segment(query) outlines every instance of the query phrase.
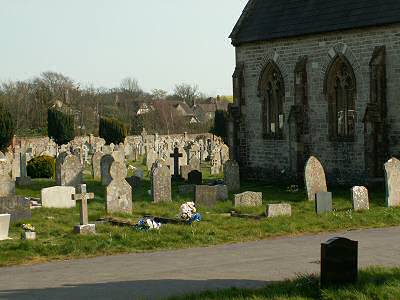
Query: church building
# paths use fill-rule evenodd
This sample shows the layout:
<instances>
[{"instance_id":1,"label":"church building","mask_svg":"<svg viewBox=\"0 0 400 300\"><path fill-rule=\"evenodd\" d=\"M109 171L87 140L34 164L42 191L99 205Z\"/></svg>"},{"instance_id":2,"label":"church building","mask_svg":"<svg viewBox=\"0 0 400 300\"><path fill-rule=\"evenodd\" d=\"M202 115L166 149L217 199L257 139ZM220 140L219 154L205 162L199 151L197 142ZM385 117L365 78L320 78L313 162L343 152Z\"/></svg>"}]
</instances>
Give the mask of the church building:
<instances>
[{"instance_id":1,"label":"church building","mask_svg":"<svg viewBox=\"0 0 400 300\"><path fill-rule=\"evenodd\" d=\"M324 167L328 180L333 183L346 184L362 184L381 180L384 176L384 164L392 155L400 159L400 0L279 0L249 0L230 37L236 50L236 68L233 75L234 101L230 108L231 121L229 131L229 138L235 159L239 162L242 174L248 178L266 180L285 180L289 181L302 180L306 161L312 155L318 158Z\"/></svg>"}]
</instances>

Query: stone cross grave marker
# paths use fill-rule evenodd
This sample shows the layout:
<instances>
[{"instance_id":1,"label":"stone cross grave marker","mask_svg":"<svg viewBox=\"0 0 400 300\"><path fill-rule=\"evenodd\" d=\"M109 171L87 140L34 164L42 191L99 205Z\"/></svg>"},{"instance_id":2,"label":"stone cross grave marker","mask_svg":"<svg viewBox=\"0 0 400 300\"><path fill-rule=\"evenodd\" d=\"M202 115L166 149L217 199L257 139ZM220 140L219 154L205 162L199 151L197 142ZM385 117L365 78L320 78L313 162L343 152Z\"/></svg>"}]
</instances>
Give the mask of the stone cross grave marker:
<instances>
[{"instance_id":1,"label":"stone cross grave marker","mask_svg":"<svg viewBox=\"0 0 400 300\"><path fill-rule=\"evenodd\" d=\"M77 233L82 234L95 233L95 224L89 224L88 215L88 200L94 199L94 193L87 193L86 184L81 184L80 187L80 194L76 194L72 195L72 200L81 202L80 211L80 225L75 226L74 231Z\"/></svg>"},{"instance_id":2,"label":"stone cross grave marker","mask_svg":"<svg viewBox=\"0 0 400 300\"><path fill-rule=\"evenodd\" d=\"M178 151L180 150L176 147L175 149L174 147L174 151L171 155L170 153L170 157L174 159L174 177L176 177L176 178L180 176L179 171L179 158L183 157L183 154Z\"/></svg>"},{"instance_id":3,"label":"stone cross grave marker","mask_svg":"<svg viewBox=\"0 0 400 300\"><path fill-rule=\"evenodd\" d=\"M357 282L358 274L358 242L350 240L346 238L333 238L324 243L321 244L321 288L325 288L332 285L352 284Z\"/></svg>"}]
</instances>

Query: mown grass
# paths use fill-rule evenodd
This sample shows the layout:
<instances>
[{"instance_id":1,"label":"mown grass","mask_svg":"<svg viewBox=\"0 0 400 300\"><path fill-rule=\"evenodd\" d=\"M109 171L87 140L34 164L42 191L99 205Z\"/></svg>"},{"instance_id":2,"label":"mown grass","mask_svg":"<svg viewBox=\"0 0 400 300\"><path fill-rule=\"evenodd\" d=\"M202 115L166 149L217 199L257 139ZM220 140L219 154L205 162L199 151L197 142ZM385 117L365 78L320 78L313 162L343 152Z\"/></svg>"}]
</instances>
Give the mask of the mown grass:
<instances>
[{"instance_id":1,"label":"mown grass","mask_svg":"<svg viewBox=\"0 0 400 300\"><path fill-rule=\"evenodd\" d=\"M371 210L356 213L351 210L350 192L349 188L334 189L334 212L319 216L314 213L314 203L306 201L306 192L289 193L284 186L244 182L241 190L262 191L264 206L260 208L245 208L238 210L243 213L262 214L267 203L276 202L286 202L292 204L293 217L284 217L273 219L264 219L260 221L248 219L232 218L226 215L233 209L231 200L219 203L213 208L198 207L204 221L193 225L163 225L159 231L151 232L138 232L130 228L123 228L105 224L97 224L97 234L93 236L81 236L73 234L73 226L79 222L79 207L72 209L37 209L32 211L32 220L26 220L37 228L37 241L24 241L20 239L22 222L11 225L10 234L13 240L0 242L0 266L5 266L24 263L32 263L51 260L77 258L120 253L151 251L215 245L225 243L242 242L280 236L364 228L396 226L400 225L400 209L384 208L384 188L371 191ZM173 184L173 202L153 204L149 195L150 183L147 174L140 188L135 189L133 195L134 206L133 215L117 215L136 222L144 215L153 215L171 217L177 216L181 204L185 201L191 200L191 196L182 196L177 193L177 183ZM95 193L95 200L89 203L89 219L93 221L105 216L104 189L99 182L91 180L86 171L85 178L89 191ZM17 193L21 195L39 197L41 188L56 184L53 180L35 180L29 188L18 188ZM211 176L204 170L206 179L218 178Z\"/></svg>"},{"instance_id":2,"label":"mown grass","mask_svg":"<svg viewBox=\"0 0 400 300\"><path fill-rule=\"evenodd\" d=\"M170 298L170 300L209 300L213 299L224 300L242 300L246 299L259 300L309 300L313 299L328 300L359 300L380 299L393 300L400 299L400 268L389 269L389 268L374 267L360 271L358 284L320 290L319 285L319 279L315 276L303 276L296 279L282 282L272 283L261 289L238 289L236 288L211 292L213 291L179 297Z\"/></svg>"}]
</instances>

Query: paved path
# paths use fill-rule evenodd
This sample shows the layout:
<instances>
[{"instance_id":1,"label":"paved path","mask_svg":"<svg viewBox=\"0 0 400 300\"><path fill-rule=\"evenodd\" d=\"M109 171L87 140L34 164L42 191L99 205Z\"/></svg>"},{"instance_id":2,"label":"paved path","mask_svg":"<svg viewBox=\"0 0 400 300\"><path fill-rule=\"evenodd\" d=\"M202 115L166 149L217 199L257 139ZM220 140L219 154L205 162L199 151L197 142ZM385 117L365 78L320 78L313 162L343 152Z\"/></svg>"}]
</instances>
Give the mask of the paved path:
<instances>
[{"instance_id":1,"label":"paved path","mask_svg":"<svg viewBox=\"0 0 400 300\"><path fill-rule=\"evenodd\" d=\"M41 265L4 268L0 269L0 299L26 300L41 299L51 300L82 299L110 300L123 299L162 299L168 296L211 289L234 287L260 287L269 282L290 278L301 273L317 273L319 269L320 243L334 236L345 236L359 241L359 260L361 266L376 265L396 266L400 264L400 227L397 228L379 229L345 232L338 234L326 234L269 240L247 243L204 248L141 254L134 254L50 263Z\"/></svg>"}]
</instances>

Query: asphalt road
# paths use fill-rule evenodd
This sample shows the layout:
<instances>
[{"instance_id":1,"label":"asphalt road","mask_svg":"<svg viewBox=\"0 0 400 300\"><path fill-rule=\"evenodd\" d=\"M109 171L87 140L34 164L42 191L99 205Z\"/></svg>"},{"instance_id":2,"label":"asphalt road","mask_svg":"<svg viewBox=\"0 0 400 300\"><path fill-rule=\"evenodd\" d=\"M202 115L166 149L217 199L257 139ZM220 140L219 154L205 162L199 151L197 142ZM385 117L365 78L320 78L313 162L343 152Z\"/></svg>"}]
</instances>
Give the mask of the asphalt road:
<instances>
[{"instance_id":1,"label":"asphalt road","mask_svg":"<svg viewBox=\"0 0 400 300\"><path fill-rule=\"evenodd\" d=\"M400 266L400 227L396 228L366 230L278 239L212 247L151 253L122 255L79 260L65 261L29 266L20 266L0 269L0 299L24 300L43 299L72 300L89 299L106 300L129 299L163 299L167 297L206 290L233 287L261 287L268 283L294 277L299 274L319 273L320 243L332 237L343 236L359 241L359 259L360 267L373 265Z\"/></svg>"}]
</instances>

